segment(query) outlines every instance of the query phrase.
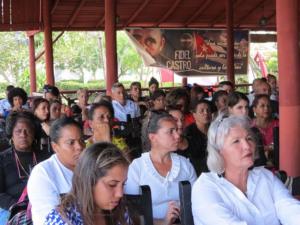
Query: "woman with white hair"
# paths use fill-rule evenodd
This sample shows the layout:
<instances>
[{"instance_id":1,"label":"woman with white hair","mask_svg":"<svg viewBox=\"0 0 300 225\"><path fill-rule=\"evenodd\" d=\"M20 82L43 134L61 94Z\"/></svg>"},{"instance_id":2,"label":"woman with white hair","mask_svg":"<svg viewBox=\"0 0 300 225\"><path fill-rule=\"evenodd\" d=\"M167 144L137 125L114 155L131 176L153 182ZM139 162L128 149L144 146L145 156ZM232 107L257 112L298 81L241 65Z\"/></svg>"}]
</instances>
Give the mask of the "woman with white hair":
<instances>
[{"instance_id":1,"label":"woman with white hair","mask_svg":"<svg viewBox=\"0 0 300 225\"><path fill-rule=\"evenodd\" d=\"M253 163L255 144L248 119L245 117L233 116L225 117L221 114L215 121L211 123L208 133L208 155L207 164L211 172L202 174L195 183L192 190L192 208L195 225L213 225L218 224L227 225L294 225L299 224L300 218L300 202L292 197L282 182L269 171L261 167L253 168Z\"/></svg>"}]
</instances>

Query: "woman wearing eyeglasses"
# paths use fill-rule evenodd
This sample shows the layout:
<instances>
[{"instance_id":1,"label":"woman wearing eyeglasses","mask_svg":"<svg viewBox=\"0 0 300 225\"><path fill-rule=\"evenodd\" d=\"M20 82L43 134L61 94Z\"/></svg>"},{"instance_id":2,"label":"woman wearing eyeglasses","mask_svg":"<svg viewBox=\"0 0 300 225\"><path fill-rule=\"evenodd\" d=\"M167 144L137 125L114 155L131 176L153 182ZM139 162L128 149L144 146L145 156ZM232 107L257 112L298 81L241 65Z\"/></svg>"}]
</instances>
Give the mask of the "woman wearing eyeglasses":
<instances>
[{"instance_id":1,"label":"woman wearing eyeglasses","mask_svg":"<svg viewBox=\"0 0 300 225\"><path fill-rule=\"evenodd\" d=\"M192 189L192 208L195 225L213 225L217 224L232 225L294 225L299 224L300 218L300 202L293 198L282 182L269 171L261 167L253 167L254 159L255 144L249 121L246 117L232 116L225 118L221 115L214 120L211 124L208 133L208 144L207 148L208 154L207 164L211 172L202 174L195 183Z\"/></svg>"},{"instance_id":2,"label":"woman wearing eyeglasses","mask_svg":"<svg viewBox=\"0 0 300 225\"><path fill-rule=\"evenodd\" d=\"M41 151L38 147L37 143L39 139L39 134L37 130L38 125L32 113L25 111L23 112L12 112L6 120L6 130L8 138L10 139L11 147L0 154L0 208L3 210L8 210L10 206L18 201L26 185L32 168L39 162L45 159L49 156L47 152Z\"/></svg>"},{"instance_id":3,"label":"woman wearing eyeglasses","mask_svg":"<svg viewBox=\"0 0 300 225\"><path fill-rule=\"evenodd\" d=\"M178 185L179 181L189 180L192 184L196 179L196 174L192 165L189 160L172 152L177 151L180 137L177 130L177 125L175 120L172 116L165 112L151 112L147 129L151 148L149 152L143 153L141 157L136 159L130 164L128 174L128 179L125 186L125 193L132 194L138 194L140 185L149 185L151 190L154 224L158 225L159 224L169 225L174 223L179 216L180 210L178 203L179 199L179 192Z\"/></svg>"}]
</instances>

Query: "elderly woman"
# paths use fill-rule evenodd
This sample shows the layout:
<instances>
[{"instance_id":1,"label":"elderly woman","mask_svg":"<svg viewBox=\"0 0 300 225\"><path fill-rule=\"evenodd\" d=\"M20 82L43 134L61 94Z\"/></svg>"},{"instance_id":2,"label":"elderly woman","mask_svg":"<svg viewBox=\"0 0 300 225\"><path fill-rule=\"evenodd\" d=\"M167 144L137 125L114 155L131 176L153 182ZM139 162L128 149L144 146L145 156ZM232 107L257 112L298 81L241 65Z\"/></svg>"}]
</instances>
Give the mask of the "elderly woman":
<instances>
[{"instance_id":1,"label":"elderly woman","mask_svg":"<svg viewBox=\"0 0 300 225\"><path fill-rule=\"evenodd\" d=\"M79 161L75 169L72 184L72 189L67 195L63 197L61 204L47 216L46 224L58 224L65 225L69 224L86 225L100 224L105 225L116 224L128 225L133 223L130 218L123 202L121 201L123 196L123 188L127 178L127 173L129 161L125 155L115 146L112 144L103 142L101 143L97 143L86 149ZM105 213L105 211L112 212L110 213Z\"/></svg>"},{"instance_id":2,"label":"elderly woman","mask_svg":"<svg viewBox=\"0 0 300 225\"><path fill-rule=\"evenodd\" d=\"M61 194L67 193L71 188L71 182L73 174L73 171L80 155L84 148L83 134L81 126L76 121L71 118L64 117L55 121L51 126L50 132L51 144L55 154L48 159L39 164L34 168L28 181L28 185L27 187L29 199L32 205L32 220L35 225L44 224L46 217L50 212L53 209L59 204Z\"/></svg>"},{"instance_id":3,"label":"elderly woman","mask_svg":"<svg viewBox=\"0 0 300 225\"><path fill-rule=\"evenodd\" d=\"M8 210L11 205L17 202L26 186L32 168L39 162L47 158L48 156L47 152L40 151L36 144L39 138L39 133L37 132L38 126L32 113L26 111L22 112L11 112L6 121L6 131L11 143L11 147L4 151L0 155L0 209Z\"/></svg>"},{"instance_id":4,"label":"elderly woman","mask_svg":"<svg viewBox=\"0 0 300 225\"><path fill-rule=\"evenodd\" d=\"M240 92L235 91L230 93L229 92L227 104L228 108L228 113L231 115L240 116L244 116L248 117L249 109L249 102L248 97L244 94ZM255 159L254 164L254 166L261 166L266 165L267 160L264 151L263 140L262 136L260 132L256 127L252 127L251 130L253 131L255 138L256 143L256 147L254 159Z\"/></svg>"},{"instance_id":5,"label":"elderly woman","mask_svg":"<svg viewBox=\"0 0 300 225\"><path fill-rule=\"evenodd\" d=\"M255 143L253 139L249 122L246 117L230 116L226 118L221 115L211 124L208 133L208 158L207 163L211 172L207 173L202 173L192 188L192 208L195 225L213 225L217 224L246 225L294 225L299 224L300 218L300 202L293 198L282 182L269 171L261 167L253 168L253 160L255 147Z\"/></svg>"},{"instance_id":6,"label":"elderly woman","mask_svg":"<svg viewBox=\"0 0 300 225\"><path fill-rule=\"evenodd\" d=\"M84 88L82 88L77 91L77 97L78 101L77 106L80 108L81 112L81 121L84 123L88 118L88 107L89 109L88 103L89 93L88 95L88 90Z\"/></svg>"},{"instance_id":7,"label":"elderly woman","mask_svg":"<svg viewBox=\"0 0 300 225\"><path fill-rule=\"evenodd\" d=\"M196 177L195 171L191 163L185 158L174 153L172 153L178 149L179 137L176 122L173 117L165 112L155 113L153 111L149 119L148 130L148 137L150 141L151 148L150 152L143 153L141 157L134 160L129 166L128 177L125 188L125 192L129 194L138 194L139 186L142 185L149 185L151 190L153 214L155 224L160 224L169 225L173 224L178 217L181 209L178 207L179 195L178 182L181 181L187 180L194 184Z\"/></svg>"}]
</instances>

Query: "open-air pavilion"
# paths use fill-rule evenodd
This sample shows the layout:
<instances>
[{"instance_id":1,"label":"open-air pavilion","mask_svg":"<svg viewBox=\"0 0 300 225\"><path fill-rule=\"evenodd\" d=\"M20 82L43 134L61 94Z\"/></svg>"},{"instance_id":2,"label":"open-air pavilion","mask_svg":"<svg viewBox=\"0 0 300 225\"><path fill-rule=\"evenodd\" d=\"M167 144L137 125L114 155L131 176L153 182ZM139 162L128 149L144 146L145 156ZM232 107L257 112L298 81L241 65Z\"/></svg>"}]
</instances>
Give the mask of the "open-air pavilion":
<instances>
[{"instance_id":1,"label":"open-air pavilion","mask_svg":"<svg viewBox=\"0 0 300 225\"><path fill-rule=\"evenodd\" d=\"M229 80L234 82L233 29L240 29L277 31L277 37L265 35L260 37L252 37L257 39L268 40L276 38L278 43L279 71L280 81L279 85L280 95L280 169L287 171L289 175L300 176L300 165L298 161L300 157L300 140L298 136L300 132L300 88L299 73L300 66L299 36L300 26L299 19L300 5L298 0L172 0L1 0L0 9L1 20L0 25L0 31L26 31L29 39L30 57L31 91L35 91L35 63L36 59L34 45L34 35L38 32L44 32L44 41L46 68L47 84L55 84L53 64L53 50L52 46L59 37L66 31L89 31L104 30L106 45L106 72L107 76L106 85L108 91L112 84L117 81L116 30L128 28L148 28L153 27L164 28L227 29L227 47L228 51L227 60L227 75ZM62 31L60 35L53 40L52 31Z\"/></svg>"}]
</instances>

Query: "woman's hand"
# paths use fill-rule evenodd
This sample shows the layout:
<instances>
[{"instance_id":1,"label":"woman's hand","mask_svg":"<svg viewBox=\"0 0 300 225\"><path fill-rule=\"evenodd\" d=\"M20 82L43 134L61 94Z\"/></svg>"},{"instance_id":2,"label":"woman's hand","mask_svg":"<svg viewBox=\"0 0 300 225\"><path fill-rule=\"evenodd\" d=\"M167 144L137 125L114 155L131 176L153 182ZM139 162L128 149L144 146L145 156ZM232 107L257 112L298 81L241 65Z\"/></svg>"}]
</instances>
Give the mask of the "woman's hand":
<instances>
[{"instance_id":1,"label":"woman's hand","mask_svg":"<svg viewBox=\"0 0 300 225\"><path fill-rule=\"evenodd\" d=\"M104 123L100 122L102 123L97 123L96 126L93 127L93 133L94 141L104 141L111 142L111 128L109 123Z\"/></svg>"},{"instance_id":2,"label":"woman's hand","mask_svg":"<svg viewBox=\"0 0 300 225\"><path fill-rule=\"evenodd\" d=\"M174 224L175 220L179 218L180 214L180 207L179 207L177 202L175 201L171 201L171 203L170 201L168 205L168 209L165 219L165 225L170 225Z\"/></svg>"}]
</instances>

